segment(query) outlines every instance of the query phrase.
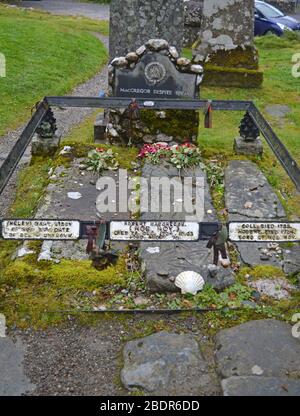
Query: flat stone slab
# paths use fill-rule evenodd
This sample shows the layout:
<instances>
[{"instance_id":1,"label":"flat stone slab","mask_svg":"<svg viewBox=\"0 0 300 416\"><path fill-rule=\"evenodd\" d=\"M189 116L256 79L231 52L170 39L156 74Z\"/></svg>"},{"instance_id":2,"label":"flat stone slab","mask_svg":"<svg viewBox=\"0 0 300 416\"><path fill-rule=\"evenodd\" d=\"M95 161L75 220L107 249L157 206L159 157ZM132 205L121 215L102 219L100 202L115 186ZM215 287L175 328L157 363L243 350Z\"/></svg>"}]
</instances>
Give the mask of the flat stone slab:
<instances>
[{"instance_id":1,"label":"flat stone slab","mask_svg":"<svg viewBox=\"0 0 300 416\"><path fill-rule=\"evenodd\" d=\"M300 380L283 378L269 377L263 377L252 376L248 377L231 377L222 381L222 387L224 396L300 396Z\"/></svg>"},{"instance_id":2,"label":"flat stone slab","mask_svg":"<svg viewBox=\"0 0 300 416\"><path fill-rule=\"evenodd\" d=\"M283 251L284 259L284 272L287 274L292 274L299 273L300 271L300 248L299 244L289 248Z\"/></svg>"},{"instance_id":3,"label":"flat stone slab","mask_svg":"<svg viewBox=\"0 0 300 416\"><path fill-rule=\"evenodd\" d=\"M20 396L27 392L33 391L35 387L26 376L24 373L23 363L25 350L22 343L19 339L16 343L7 337L5 338L0 338L0 396Z\"/></svg>"},{"instance_id":4,"label":"flat stone slab","mask_svg":"<svg viewBox=\"0 0 300 416\"><path fill-rule=\"evenodd\" d=\"M124 366L121 372L121 378L122 382L127 389L139 388L153 395L214 395L218 390L218 386L214 384L206 363L195 340L189 336L175 334L164 332L160 332L155 334L141 339L128 342L125 346L123 352L124 362Z\"/></svg>"},{"instance_id":5,"label":"flat stone slab","mask_svg":"<svg viewBox=\"0 0 300 416\"><path fill-rule=\"evenodd\" d=\"M276 104L274 105L270 105L266 106L265 111L270 115L277 118L282 118L292 112L291 108L288 106L286 105Z\"/></svg>"},{"instance_id":6,"label":"flat stone slab","mask_svg":"<svg viewBox=\"0 0 300 416\"><path fill-rule=\"evenodd\" d=\"M279 199L256 164L250 161L235 160L230 162L225 172L225 203L229 213L229 221L277 221L284 220L286 216L285 211ZM251 243L244 242L236 244L242 260L245 264L252 266L260 264L270 264L278 267L282 267L280 256L276 257L276 252L271 256L266 256L262 254L264 250L268 248L267 243Z\"/></svg>"},{"instance_id":7,"label":"flat stone slab","mask_svg":"<svg viewBox=\"0 0 300 416\"><path fill-rule=\"evenodd\" d=\"M174 278L180 273L184 271L194 271L200 274L213 285L216 283L219 287L221 283L209 278L207 266L213 262L211 250L206 247L208 241L201 241L197 242L162 242L150 243L142 242L140 245L140 256L146 276L147 284L150 290L155 291L178 291L174 284ZM198 167L193 170L187 170L181 172L182 177L192 177L203 178L204 194L204 218L198 219L202 221L213 222L217 221L217 216L214 207L213 207L205 172ZM179 170L167 163L159 165L146 164L143 168L142 176L148 179L152 177L166 177L179 179ZM149 206L148 212L141 212L141 220L186 220L187 213L184 210L180 213L174 212L174 208L176 201L174 195L171 195L171 212L165 213L161 212L152 214ZM160 199L162 195L160 191Z\"/></svg>"},{"instance_id":8,"label":"flat stone slab","mask_svg":"<svg viewBox=\"0 0 300 416\"><path fill-rule=\"evenodd\" d=\"M232 328L220 331L217 335L216 340L216 360L218 372L223 378L228 378L236 376L250 376L259 375L265 377L269 377L300 378L300 341L292 336L292 328L289 324L275 320L266 320L250 321Z\"/></svg>"}]
</instances>

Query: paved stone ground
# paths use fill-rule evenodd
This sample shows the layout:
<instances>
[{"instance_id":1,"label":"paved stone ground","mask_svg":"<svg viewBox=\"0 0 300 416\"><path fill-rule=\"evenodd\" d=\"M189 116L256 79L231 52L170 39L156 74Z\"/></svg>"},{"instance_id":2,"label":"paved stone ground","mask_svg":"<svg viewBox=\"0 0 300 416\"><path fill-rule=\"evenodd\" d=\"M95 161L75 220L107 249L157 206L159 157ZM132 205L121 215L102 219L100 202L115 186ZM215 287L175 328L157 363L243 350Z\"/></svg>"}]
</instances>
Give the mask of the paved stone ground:
<instances>
[{"instance_id":1,"label":"paved stone ground","mask_svg":"<svg viewBox=\"0 0 300 416\"><path fill-rule=\"evenodd\" d=\"M16 330L10 331L9 336L13 341L21 340L23 346L22 355L24 359L20 369L20 380L26 377L28 384L19 390L20 381L13 379L7 380L6 387L18 394L33 395L87 395L104 396L129 395L130 393L121 383L120 378L122 366L122 350L127 339L142 337L148 325L152 325L161 320L171 333L185 333L192 340L194 351L201 359L201 366L205 366L209 374L206 386L211 395L221 395L220 383L214 370L213 350L211 346L211 341L202 331L202 318L190 317L181 318L174 316L150 315L124 318L103 316L99 318L99 322L91 327L77 325L70 317L70 322L67 326L39 331L30 330L22 331ZM201 355L196 349L196 341L201 347ZM17 358L12 348L11 359ZM174 350L167 359L172 360ZM177 351L183 352L182 345ZM184 388L192 388L192 383ZM205 381L205 373L202 379L203 384Z\"/></svg>"},{"instance_id":2,"label":"paved stone ground","mask_svg":"<svg viewBox=\"0 0 300 416\"><path fill-rule=\"evenodd\" d=\"M64 0L60 1L56 0L43 0L41 1L23 1L20 5L20 2L16 1L13 4L26 8L30 8L39 9L55 14L64 15L79 16L83 16L95 19L102 20L109 20L109 5L104 4L86 3L82 3L78 1L70 0Z\"/></svg>"},{"instance_id":3,"label":"paved stone ground","mask_svg":"<svg viewBox=\"0 0 300 416\"><path fill-rule=\"evenodd\" d=\"M140 246L141 250L140 255L145 271L148 287L153 291L176 291L174 284L174 278L180 273L184 271L193 271L201 274L205 280L209 280L209 275L207 266L212 263L212 255L211 250L207 248L207 241L201 241L197 242L170 242L156 243L143 242ZM202 200L198 206L203 203L203 211L197 221L209 222L213 222L217 221L217 216L213 206L205 173L199 167L194 170L186 170L181 172L182 178L187 177L191 177L203 179L203 189L204 203ZM176 197L173 193L171 196L171 212L165 213L152 213L150 205L153 200L153 194L149 200L149 207L148 212L141 212L141 220L187 220L189 215L195 215L196 213L188 214L186 210L182 212L176 212L174 207L182 203L183 199L175 199ZM182 184L182 180L178 175L178 169L169 164L165 164L155 165L147 164L143 167L142 176L149 181L151 177L161 178L168 177L175 179ZM183 198L192 200L194 193L188 197ZM216 282L215 278L210 281L213 286ZM162 188L159 195L160 200L162 200Z\"/></svg>"},{"instance_id":4,"label":"paved stone ground","mask_svg":"<svg viewBox=\"0 0 300 416\"><path fill-rule=\"evenodd\" d=\"M219 374L223 379L222 384L224 394L236 396L243 395L300 395L300 340L292 336L292 329L290 325L286 323L274 320L263 320L259 321L251 321L233 328L220 331L216 338L216 358L217 370Z\"/></svg>"},{"instance_id":5,"label":"paved stone ground","mask_svg":"<svg viewBox=\"0 0 300 416\"><path fill-rule=\"evenodd\" d=\"M129 317L122 319L115 317L100 317L98 323L91 327L77 325L70 316L70 324L57 328L50 328L43 331L25 330L10 330L9 337L0 341L0 366L2 377L0 381L0 394L29 395L90 395L103 396L128 395L134 390L142 391L146 394L183 395L225 395L230 396L253 395L300 395L300 340L292 336L292 327L286 323L270 319L258 321L251 321L219 332L215 338L208 337L203 330L203 321L200 315L196 317L162 316L158 314L149 316ZM142 333L147 331L148 325L152 325L163 319L163 325L168 329L145 338ZM126 342L134 337L135 341Z\"/></svg>"}]
</instances>

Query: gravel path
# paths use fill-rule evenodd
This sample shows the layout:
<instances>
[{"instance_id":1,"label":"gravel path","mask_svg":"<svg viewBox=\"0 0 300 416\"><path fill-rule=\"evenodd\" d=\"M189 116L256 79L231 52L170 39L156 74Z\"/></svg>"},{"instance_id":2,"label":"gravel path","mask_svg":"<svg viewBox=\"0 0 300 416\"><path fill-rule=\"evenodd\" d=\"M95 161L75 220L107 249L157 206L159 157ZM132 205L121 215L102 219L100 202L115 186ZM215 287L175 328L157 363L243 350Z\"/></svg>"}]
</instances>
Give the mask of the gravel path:
<instances>
[{"instance_id":1,"label":"gravel path","mask_svg":"<svg viewBox=\"0 0 300 416\"><path fill-rule=\"evenodd\" d=\"M86 108L75 108L61 109L55 108L54 112L57 119L58 133L64 136L76 125L82 122L87 116L95 111L94 109ZM107 86L107 67L105 66L98 74L91 79L75 88L69 95L78 96L98 96L101 89L105 90ZM26 151L19 164L17 169L12 176L8 184L3 192L0 196L0 218L5 216L8 208L13 201L16 187L16 180L19 170L30 161L30 145ZM0 138L0 166L6 158L25 126L25 124L14 131L9 132L7 135ZM95 32L95 35L108 49L108 38Z\"/></svg>"},{"instance_id":2,"label":"gravel path","mask_svg":"<svg viewBox=\"0 0 300 416\"><path fill-rule=\"evenodd\" d=\"M31 8L43 10L55 14L63 15L80 16L84 16L90 18L101 20L109 20L109 5L104 4L84 3L73 1L69 1L45 0L40 1L23 1L20 6L20 2L15 2L12 4L26 8Z\"/></svg>"},{"instance_id":3,"label":"gravel path","mask_svg":"<svg viewBox=\"0 0 300 416\"><path fill-rule=\"evenodd\" d=\"M24 372L33 387L31 391L27 391L27 395L39 396L46 395L84 395L104 396L129 395L119 382L122 365L122 349L126 341L130 339L143 337L150 325L158 324L170 332L187 333L197 340L207 361L214 380L211 395L218 394L215 387L218 383L218 378L214 371L213 349L210 340L203 334L201 317L187 317L183 319L177 316L159 315L127 317L116 316L111 318L99 314L99 322L93 326L81 326L71 321L68 326L56 328L50 328L44 331L12 331L8 335L14 339L20 339L25 347L24 362Z\"/></svg>"}]
</instances>

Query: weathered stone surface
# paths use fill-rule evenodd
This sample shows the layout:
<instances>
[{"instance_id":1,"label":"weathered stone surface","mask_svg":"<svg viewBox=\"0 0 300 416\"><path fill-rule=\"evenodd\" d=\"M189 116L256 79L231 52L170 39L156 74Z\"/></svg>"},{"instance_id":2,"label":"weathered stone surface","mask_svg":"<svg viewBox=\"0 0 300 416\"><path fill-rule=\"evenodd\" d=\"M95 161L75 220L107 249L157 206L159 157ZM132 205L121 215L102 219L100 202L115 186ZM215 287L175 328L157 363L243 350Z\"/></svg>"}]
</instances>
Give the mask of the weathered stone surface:
<instances>
[{"instance_id":1,"label":"weathered stone surface","mask_svg":"<svg viewBox=\"0 0 300 416\"><path fill-rule=\"evenodd\" d=\"M58 148L60 140L60 136L56 135L52 137L47 138L43 138L36 134L35 134L32 139L31 153L35 156L50 156L54 155Z\"/></svg>"},{"instance_id":2,"label":"weathered stone surface","mask_svg":"<svg viewBox=\"0 0 300 416\"><path fill-rule=\"evenodd\" d=\"M184 271L194 271L201 274L205 280L209 274L207 267L212 261L211 251L206 248L207 242L203 241L197 242L162 242L150 243L142 242L140 245L140 255L149 289L153 291L177 291L174 282L174 278L180 273ZM175 212L175 206L182 203L185 198L180 199L181 202L177 202L173 194L171 199L170 212L151 212L150 202L154 200L152 195L149 203L148 212L141 211L141 220L187 220L191 215L184 210L181 212ZM199 167L194 170L188 170L180 172L182 176L204 178L204 209L202 220L210 222L217 221L217 217L210 196L206 179L206 175ZM156 165L146 164L143 169L142 176L149 179L152 177L167 177L180 181L178 170L167 162L166 164ZM159 194L160 200L162 200L162 188ZM162 275L161 270L168 272Z\"/></svg>"},{"instance_id":3,"label":"weathered stone surface","mask_svg":"<svg viewBox=\"0 0 300 416\"><path fill-rule=\"evenodd\" d=\"M253 47L254 29L254 0L204 0L201 34L201 40L197 50L197 54L202 56L202 61L208 58L210 60L214 54L219 51L229 51L240 47L244 48L249 47Z\"/></svg>"},{"instance_id":4,"label":"weathered stone surface","mask_svg":"<svg viewBox=\"0 0 300 416\"><path fill-rule=\"evenodd\" d=\"M263 152L263 145L261 139L257 139L253 141L247 141L240 137L236 138L235 137L234 146L234 150L236 154L243 155L251 155L251 156L255 155L262 156Z\"/></svg>"},{"instance_id":5,"label":"weathered stone surface","mask_svg":"<svg viewBox=\"0 0 300 416\"><path fill-rule=\"evenodd\" d=\"M250 287L252 287L260 293L260 294L280 300L283 299L287 299L291 296L291 292L296 290L296 287L290 284L286 279L280 278L273 278L271 279L261 279L248 283Z\"/></svg>"},{"instance_id":6,"label":"weathered stone surface","mask_svg":"<svg viewBox=\"0 0 300 416\"><path fill-rule=\"evenodd\" d=\"M26 376L24 373L23 363L25 350L21 341L14 342L8 337L4 338L0 338L0 396L20 396L27 392L33 391L35 387Z\"/></svg>"},{"instance_id":7,"label":"weathered stone surface","mask_svg":"<svg viewBox=\"0 0 300 416\"><path fill-rule=\"evenodd\" d=\"M224 290L226 288L234 284L236 281L235 273L233 272L231 268L216 267L213 274L211 271L209 271L206 278L206 283L210 284L215 290L220 291ZM206 267L204 264L204 269L206 269ZM209 268L211 266L208 266L208 270Z\"/></svg>"},{"instance_id":8,"label":"weathered stone surface","mask_svg":"<svg viewBox=\"0 0 300 416\"><path fill-rule=\"evenodd\" d=\"M263 81L262 73L258 71L258 55L253 43L254 35L254 0L204 0L200 35L193 54L196 61L205 65L205 83L217 85L231 86L256 87Z\"/></svg>"},{"instance_id":9,"label":"weathered stone surface","mask_svg":"<svg viewBox=\"0 0 300 416\"><path fill-rule=\"evenodd\" d=\"M292 274L299 273L300 271L300 248L299 244L289 248L285 250L284 251L284 272L287 274Z\"/></svg>"},{"instance_id":10,"label":"weathered stone surface","mask_svg":"<svg viewBox=\"0 0 300 416\"><path fill-rule=\"evenodd\" d=\"M160 38L165 39L171 44L177 47L180 52L183 39L184 19L184 12L183 1L179 0L154 0L150 2L147 0L124 0L121 2L118 0L112 0L110 10L110 57L120 56L125 55L129 52L134 50L144 44L150 39Z\"/></svg>"},{"instance_id":11,"label":"weathered stone surface","mask_svg":"<svg viewBox=\"0 0 300 416\"><path fill-rule=\"evenodd\" d=\"M273 5L281 10L287 14L294 14L296 9L297 1L298 0L272 0L268 1L268 3Z\"/></svg>"},{"instance_id":12,"label":"weathered stone surface","mask_svg":"<svg viewBox=\"0 0 300 416\"><path fill-rule=\"evenodd\" d=\"M229 213L229 221L256 221L269 220L279 221L285 218L285 212L281 203L257 165L252 162L235 160L230 162L225 172L225 203ZM249 243L243 242L236 244L242 260L246 264L250 265L265 264L270 264L281 267L281 262L280 258L276 252L268 252L268 243ZM268 255L264 256L264 250L267 250Z\"/></svg>"},{"instance_id":13,"label":"weathered stone surface","mask_svg":"<svg viewBox=\"0 0 300 416\"><path fill-rule=\"evenodd\" d=\"M95 143L105 143L106 141L106 122L104 118L104 114L102 113L98 115L96 120L94 124L94 139Z\"/></svg>"},{"instance_id":14,"label":"weathered stone surface","mask_svg":"<svg viewBox=\"0 0 300 416\"><path fill-rule=\"evenodd\" d=\"M286 105L277 104L273 105L275 104L266 106L265 111L270 115L274 117L281 118L285 117L288 114L292 111L290 107Z\"/></svg>"},{"instance_id":15,"label":"weathered stone surface","mask_svg":"<svg viewBox=\"0 0 300 416\"><path fill-rule=\"evenodd\" d=\"M258 365L262 371L262 377L290 377L295 378L300 377L300 344L299 339L293 338L290 324L279 321L266 319L268 320L252 321L237 326L233 328L220 331L217 335L216 340L216 359L218 371L223 378L228 378L234 376L253 376L253 368Z\"/></svg>"},{"instance_id":16,"label":"weathered stone surface","mask_svg":"<svg viewBox=\"0 0 300 416\"><path fill-rule=\"evenodd\" d=\"M184 3L184 17L185 15L184 24L184 37L183 46L192 46L197 40L199 36L199 33L201 29L202 14L203 8L203 0L185 0Z\"/></svg>"},{"instance_id":17,"label":"weathered stone surface","mask_svg":"<svg viewBox=\"0 0 300 416\"><path fill-rule=\"evenodd\" d=\"M122 382L127 389L138 388L155 395L213 395L219 389L212 380L210 372L195 340L189 336L161 332L147 337L129 342L125 345L123 353L124 361L124 367L121 372L121 378Z\"/></svg>"},{"instance_id":18,"label":"weathered stone surface","mask_svg":"<svg viewBox=\"0 0 300 416\"><path fill-rule=\"evenodd\" d=\"M223 380L221 384L222 386L224 396L300 396L300 380L295 380L286 378L249 376L247 377L232 377Z\"/></svg>"}]
</instances>

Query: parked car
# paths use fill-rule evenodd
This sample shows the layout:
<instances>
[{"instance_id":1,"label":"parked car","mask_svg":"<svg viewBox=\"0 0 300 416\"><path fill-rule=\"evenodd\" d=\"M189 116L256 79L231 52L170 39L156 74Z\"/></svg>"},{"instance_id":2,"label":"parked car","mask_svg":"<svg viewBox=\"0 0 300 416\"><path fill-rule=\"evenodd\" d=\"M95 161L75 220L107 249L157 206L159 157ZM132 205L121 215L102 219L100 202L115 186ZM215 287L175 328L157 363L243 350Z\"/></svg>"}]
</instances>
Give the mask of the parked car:
<instances>
[{"instance_id":1,"label":"parked car","mask_svg":"<svg viewBox=\"0 0 300 416\"><path fill-rule=\"evenodd\" d=\"M286 16L285 14L275 7L265 2L255 0L255 36L259 36L269 34L267 33L272 33L279 36L283 35L285 30L296 31L300 31L300 24L297 20L290 16Z\"/></svg>"}]
</instances>

